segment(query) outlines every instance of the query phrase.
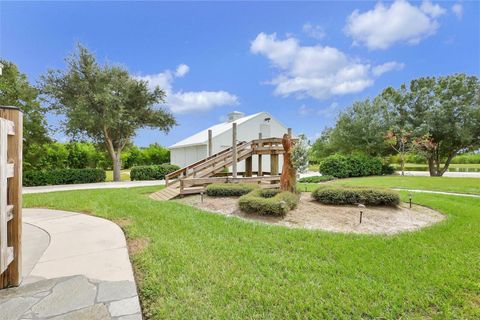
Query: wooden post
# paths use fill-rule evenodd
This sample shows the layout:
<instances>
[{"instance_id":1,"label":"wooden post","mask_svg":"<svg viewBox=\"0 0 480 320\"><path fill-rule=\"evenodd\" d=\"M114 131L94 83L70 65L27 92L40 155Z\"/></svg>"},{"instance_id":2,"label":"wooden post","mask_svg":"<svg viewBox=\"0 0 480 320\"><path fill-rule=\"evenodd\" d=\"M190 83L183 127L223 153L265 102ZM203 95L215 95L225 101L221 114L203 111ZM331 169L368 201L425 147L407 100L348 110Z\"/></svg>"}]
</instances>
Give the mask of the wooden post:
<instances>
[{"instance_id":1,"label":"wooden post","mask_svg":"<svg viewBox=\"0 0 480 320\"><path fill-rule=\"evenodd\" d=\"M287 134L291 137L292 137L292 128L288 128L287 130Z\"/></svg>"},{"instance_id":2,"label":"wooden post","mask_svg":"<svg viewBox=\"0 0 480 320\"><path fill-rule=\"evenodd\" d=\"M232 174L233 178L236 178L237 176L237 125L234 121L232 124Z\"/></svg>"},{"instance_id":3,"label":"wooden post","mask_svg":"<svg viewBox=\"0 0 480 320\"><path fill-rule=\"evenodd\" d=\"M245 159L245 176L248 177L252 177L253 170L252 169L252 156L251 156Z\"/></svg>"},{"instance_id":4,"label":"wooden post","mask_svg":"<svg viewBox=\"0 0 480 320\"><path fill-rule=\"evenodd\" d=\"M212 156L213 152L212 154L212 130L208 130L208 155L209 157Z\"/></svg>"},{"instance_id":5,"label":"wooden post","mask_svg":"<svg viewBox=\"0 0 480 320\"><path fill-rule=\"evenodd\" d=\"M270 175L278 175L279 171L279 169L278 162L279 158L278 154L271 154L270 159L270 167L271 167L270 171L271 171Z\"/></svg>"},{"instance_id":6,"label":"wooden post","mask_svg":"<svg viewBox=\"0 0 480 320\"><path fill-rule=\"evenodd\" d=\"M262 155L260 154L258 154L258 163L257 176L263 176L262 165ZM262 133L259 133L259 138L261 141L262 137ZM263 147L263 144L261 143L260 142L259 147Z\"/></svg>"},{"instance_id":7,"label":"wooden post","mask_svg":"<svg viewBox=\"0 0 480 320\"><path fill-rule=\"evenodd\" d=\"M13 259L4 273L0 275L0 288L4 288L10 286L17 286L21 283L22 247L22 166L23 158L22 154L23 142L23 113L18 107L10 107L0 106L0 117L14 122L14 135L9 136L7 144L8 152L7 156L9 164L13 164L13 176L8 179L8 204L12 211L12 218L8 223L7 232L8 242L8 246L13 247Z\"/></svg>"}]
</instances>

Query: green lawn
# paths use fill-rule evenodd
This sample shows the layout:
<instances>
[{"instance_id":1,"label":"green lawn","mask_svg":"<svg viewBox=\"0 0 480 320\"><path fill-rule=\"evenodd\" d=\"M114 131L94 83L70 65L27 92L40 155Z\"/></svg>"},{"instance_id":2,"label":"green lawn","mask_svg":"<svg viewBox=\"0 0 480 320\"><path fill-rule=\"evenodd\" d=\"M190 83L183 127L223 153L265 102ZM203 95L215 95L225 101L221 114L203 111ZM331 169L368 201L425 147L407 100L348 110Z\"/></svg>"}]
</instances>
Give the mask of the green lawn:
<instances>
[{"instance_id":1,"label":"green lawn","mask_svg":"<svg viewBox=\"0 0 480 320\"><path fill-rule=\"evenodd\" d=\"M121 173L121 181L130 181L130 170L122 170ZM107 171L106 172L106 181L109 182L113 181L113 171L111 170Z\"/></svg>"},{"instance_id":2,"label":"green lawn","mask_svg":"<svg viewBox=\"0 0 480 320\"><path fill-rule=\"evenodd\" d=\"M354 235L291 229L254 223L204 212L176 202L157 202L146 197L158 187L125 189L91 190L25 195L24 202L26 207L45 207L86 212L115 221L121 219L132 223L124 228L129 240L140 238L150 239L145 251L133 255L132 259L139 278L139 292L147 319L355 319L364 318L403 319L435 318L479 319L480 312L480 199L439 195L415 194L414 201L435 208L447 214L448 219L434 226L417 232L391 236Z\"/></svg>"}]
</instances>

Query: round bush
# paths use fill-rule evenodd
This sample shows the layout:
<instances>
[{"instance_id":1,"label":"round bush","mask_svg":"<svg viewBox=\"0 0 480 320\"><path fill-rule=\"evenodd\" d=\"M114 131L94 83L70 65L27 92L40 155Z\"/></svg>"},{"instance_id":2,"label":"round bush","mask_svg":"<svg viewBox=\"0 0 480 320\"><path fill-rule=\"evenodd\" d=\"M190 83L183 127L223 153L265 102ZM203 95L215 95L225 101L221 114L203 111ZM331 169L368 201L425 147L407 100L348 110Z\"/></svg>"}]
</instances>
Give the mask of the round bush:
<instances>
[{"instance_id":1,"label":"round bush","mask_svg":"<svg viewBox=\"0 0 480 320\"><path fill-rule=\"evenodd\" d=\"M207 186L206 191L207 196L217 197L241 196L246 194L258 188L258 184L238 183L215 183Z\"/></svg>"},{"instance_id":2,"label":"round bush","mask_svg":"<svg viewBox=\"0 0 480 320\"><path fill-rule=\"evenodd\" d=\"M338 178L356 177L376 175L382 175L382 161L378 158L359 155L347 156L337 154L326 158L320 162L319 171L322 175L329 175Z\"/></svg>"},{"instance_id":3,"label":"round bush","mask_svg":"<svg viewBox=\"0 0 480 320\"><path fill-rule=\"evenodd\" d=\"M137 180L164 180L166 175L181 168L177 166L169 164L160 164L162 165L140 166L135 166L131 168L130 174L130 178L132 181Z\"/></svg>"},{"instance_id":4,"label":"round bush","mask_svg":"<svg viewBox=\"0 0 480 320\"><path fill-rule=\"evenodd\" d=\"M284 216L289 211L295 208L298 204L299 199L298 195L288 192L282 192L277 189L257 189L239 198L238 203L240 209L248 213L254 213L262 215L275 216Z\"/></svg>"},{"instance_id":5,"label":"round bush","mask_svg":"<svg viewBox=\"0 0 480 320\"><path fill-rule=\"evenodd\" d=\"M326 187L320 187L313 191L312 196L315 200L323 204L342 205L350 205L361 204L375 206L397 206L400 202L400 197L398 193L392 190L375 188L330 186Z\"/></svg>"}]
</instances>

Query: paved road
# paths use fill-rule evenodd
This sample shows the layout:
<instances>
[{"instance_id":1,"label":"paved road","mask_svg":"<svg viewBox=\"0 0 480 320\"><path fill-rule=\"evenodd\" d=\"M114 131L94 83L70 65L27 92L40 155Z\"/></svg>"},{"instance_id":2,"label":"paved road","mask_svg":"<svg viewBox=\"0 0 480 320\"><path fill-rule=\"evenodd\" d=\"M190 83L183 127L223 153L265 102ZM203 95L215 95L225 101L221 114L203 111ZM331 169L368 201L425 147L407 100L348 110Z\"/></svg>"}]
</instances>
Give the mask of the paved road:
<instances>
[{"instance_id":1,"label":"paved road","mask_svg":"<svg viewBox=\"0 0 480 320\"><path fill-rule=\"evenodd\" d=\"M442 176L447 177L457 177L476 178L480 178L480 172L447 172ZM430 176L429 172L427 171L405 171L405 176ZM398 171L396 173L400 175L402 173Z\"/></svg>"},{"instance_id":2,"label":"paved road","mask_svg":"<svg viewBox=\"0 0 480 320\"><path fill-rule=\"evenodd\" d=\"M150 181L132 181L110 182L93 183L85 184L58 185L50 186L26 187L23 188L23 194L41 193L61 191L81 190L94 189L124 188L139 187L147 186L164 185L166 181L162 180L154 180Z\"/></svg>"}]
</instances>

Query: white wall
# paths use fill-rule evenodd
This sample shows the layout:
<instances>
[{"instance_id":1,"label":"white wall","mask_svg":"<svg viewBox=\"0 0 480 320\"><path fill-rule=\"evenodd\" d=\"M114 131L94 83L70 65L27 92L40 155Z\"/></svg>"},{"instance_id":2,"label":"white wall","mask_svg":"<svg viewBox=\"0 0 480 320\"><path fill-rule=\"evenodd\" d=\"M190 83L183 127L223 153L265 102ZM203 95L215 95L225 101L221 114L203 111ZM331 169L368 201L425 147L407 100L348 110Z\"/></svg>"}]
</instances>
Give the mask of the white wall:
<instances>
[{"instance_id":1,"label":"white wall","mask_svg":"<svg viewBox=\"0 0 480 320\"><path fill-rule=\"evenodd\" d=\"M287 132L288 128L285 127L270 115L266 113L262 113L246 122L237 125L237 141L250 141L258 138L261 129L263 133L262 138L277 137L281 137ZM232 130L229 130L213 138L212 145L212 153L216 153L232 146ZM262 158L262 170L269 172L270 170L270 156L264 155ZM258 158L255 154L253 157L253 171L258 171ZM244 171L245 167L244 160L237 164L237 171ZM265 136L265 132L269 130L262 129L262 125L270 125L270 137ZM283 157L279 156L279 170L281 171L283 161ZM272 119L268 123L263 120L268 117Z\"/></svg>"},{"instance_id":2,"label":"white wall","mask_svg":"<svg viewBox=\"0 0 480 320\"><path fill-rule=\"evenodd\" d=\"M171 163L179 166L184 167L190 164L207 157L207 145L200 145L198 146L193 146L182 148L175 148L170 150L170 155Z\"/></svg>"}]
</instances>

